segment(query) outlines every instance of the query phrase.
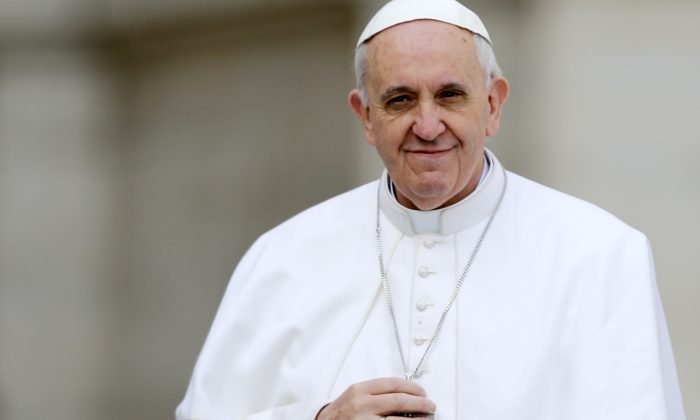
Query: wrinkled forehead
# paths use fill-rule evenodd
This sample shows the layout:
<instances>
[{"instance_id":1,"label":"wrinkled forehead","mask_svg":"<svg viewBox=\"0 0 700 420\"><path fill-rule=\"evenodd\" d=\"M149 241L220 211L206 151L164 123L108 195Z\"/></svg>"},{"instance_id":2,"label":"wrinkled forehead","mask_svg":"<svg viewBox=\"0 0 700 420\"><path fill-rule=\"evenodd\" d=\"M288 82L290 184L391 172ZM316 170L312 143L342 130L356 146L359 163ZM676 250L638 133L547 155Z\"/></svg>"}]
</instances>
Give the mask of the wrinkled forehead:
<instances>
[{"instance_id":1,"label":"wrinkled forehead","mask_svg":"<svg viewBox=\"0 0 700 420\"><path fill-rule=\"evenodd\" d=\"M480 18L472 11L455 0L392 0L376 13L365 28L358 40L357 47L366 42L379 33L387 29L403 23L419 20L433 20L451 24L480 35L490 43L490 37Z\"/></svg>"}]
</instances>

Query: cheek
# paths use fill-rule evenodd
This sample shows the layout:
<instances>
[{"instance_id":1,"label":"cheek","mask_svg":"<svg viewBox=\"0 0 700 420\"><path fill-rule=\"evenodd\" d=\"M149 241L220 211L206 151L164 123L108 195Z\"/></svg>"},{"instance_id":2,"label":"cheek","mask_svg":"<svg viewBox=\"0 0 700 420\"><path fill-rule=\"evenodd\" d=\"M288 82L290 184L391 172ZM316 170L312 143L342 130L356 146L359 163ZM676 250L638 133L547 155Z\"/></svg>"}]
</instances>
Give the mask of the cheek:
<instances>
[{"instance_id":1,"label":"cheek","mask_svg":"<svg viewBox=\"0 0 700 420\"><path fill-rule=\"evenodd\" d=\"M401 121L395 120L388 122L384 121L380 122L374 126L374 133L375 145L385 151L389 151L394 150L398 152L405 140L407 133L406 127L407 125Z\"/></svg>"},{"instance_id":2,"label":"cheek","mask_svg":"<svg viewBox=\"0 0 700 420\"><path fill-rule=\"evenodd\" d=\"M479 143L483 141L488 125L488 113L481 110L475 110L469 109L458 115L452 115L445 120L449 130L463 143L465 147L470 147L468 143Z\"/></svg>"},{"instance_id":3,"label":"cheek","mask_svg":"<svg viewBox=\"0 0 700 420\"><path fill-rule=\"evenodd\" d=\"M379 141L375 146L378 154L387 167L392 165L399 157L398 153L393 145L385 141Z\"/></svg>"}]
</instances>

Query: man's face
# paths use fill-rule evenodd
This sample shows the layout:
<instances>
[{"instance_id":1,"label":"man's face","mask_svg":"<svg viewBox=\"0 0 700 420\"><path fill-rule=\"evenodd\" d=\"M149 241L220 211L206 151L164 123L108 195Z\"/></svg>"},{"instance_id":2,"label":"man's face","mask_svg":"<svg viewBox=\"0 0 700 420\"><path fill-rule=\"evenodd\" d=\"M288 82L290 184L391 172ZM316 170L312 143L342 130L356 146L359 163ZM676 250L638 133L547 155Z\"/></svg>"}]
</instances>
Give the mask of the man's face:
<instances>
[{"instance_id":1,"label":"man's face","mask_svg":"<svg viewBox=\"0 0 700 420\"><path fill-rule=\"evenodd\" d=\"M365 106L361 103L358 90L350 93L351 106L363 123L367 142L376 148L396 187L399 200L406 207L427 210L448 206L467 196L477 186L483 167L483 154L485 139L495 134L498 128L501 107L507 96L508 86L504 79L496 79L488 90L483 70L476 56L473 35L469 32L452 25L430 20L421 20L397 25L376 35L367 46L367 69L366 86L369 103Z\"/></svg>"}]
</instances>

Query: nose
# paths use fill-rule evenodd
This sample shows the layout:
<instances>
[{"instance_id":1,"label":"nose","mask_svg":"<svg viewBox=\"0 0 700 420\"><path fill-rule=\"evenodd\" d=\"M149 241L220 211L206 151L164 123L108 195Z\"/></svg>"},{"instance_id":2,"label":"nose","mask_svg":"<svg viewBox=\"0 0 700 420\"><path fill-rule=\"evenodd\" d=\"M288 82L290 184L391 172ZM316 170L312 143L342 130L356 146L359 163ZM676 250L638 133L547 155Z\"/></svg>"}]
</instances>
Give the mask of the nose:
<instances>
[{"instance_id":1,"label":"nose","mask_svg":"<svg viewBox=\"0 0 700 420\"><path fill-rule=\"evenodd\" d=\"M427 141L433 141L447 129L439 114L439 110L430 104L421 104L417 111L412 128L413 133L421 139Z\"/></svg>"}]
</instances>

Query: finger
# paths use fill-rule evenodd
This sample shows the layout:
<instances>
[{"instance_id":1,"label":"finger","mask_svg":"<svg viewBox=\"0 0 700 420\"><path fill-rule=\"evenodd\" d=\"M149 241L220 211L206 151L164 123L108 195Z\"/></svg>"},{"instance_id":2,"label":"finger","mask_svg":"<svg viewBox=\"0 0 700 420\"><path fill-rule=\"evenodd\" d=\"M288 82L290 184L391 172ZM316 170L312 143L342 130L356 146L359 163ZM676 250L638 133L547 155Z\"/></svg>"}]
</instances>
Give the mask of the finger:
<instances>
[{"instance_id":1,"label":"finger","mask_svg":"<svg viewBox=\"0 0 700 420\"><path fill-rule=\"evenodd\" d=\"M424 397L401 393L386 394L376 395L367 401L368 405L368 409L372 412L386 416L395 415L398 413L423 413L430 414L436 411L436 404L428 398Z\"/></svg>"},{"instance_id":2,"label":"finger","mask_svg":"<svg viewBox=\"0 0 700 420\"><path fill-rule=\"evenodd\" d=\"M407 381L400 378L392 377L390 378L380 378L371 380L357 384L363 391L369 394L375 395L397 393L402 393L424 397L427 395L424 389L416 383Z\"/></svg>"}]
</instances>

